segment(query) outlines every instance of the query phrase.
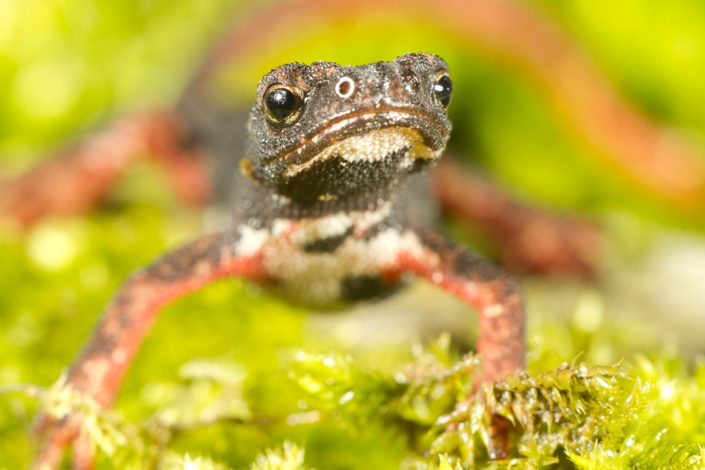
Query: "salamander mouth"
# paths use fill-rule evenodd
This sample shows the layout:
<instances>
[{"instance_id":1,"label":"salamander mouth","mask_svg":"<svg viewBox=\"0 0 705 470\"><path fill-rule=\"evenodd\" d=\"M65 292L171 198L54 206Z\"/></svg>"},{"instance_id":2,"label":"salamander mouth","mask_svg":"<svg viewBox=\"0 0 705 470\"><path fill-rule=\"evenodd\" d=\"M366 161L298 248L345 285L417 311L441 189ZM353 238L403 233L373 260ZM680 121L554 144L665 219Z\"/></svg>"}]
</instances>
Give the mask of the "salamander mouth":
<instances>
[{"instance_id":1,"label":"salamander mouth","mask_svg":"<svg viewBox=\"0 0 705 470\"><path fill-rule=\"evenodd\" d=\"M407 133L417 135L420 144L426 148L425 154L432 155L439 154L445 146L449 133L448 125L442 122L439 116L418 109L387 106L347 113L330 120L278 154L270 157L263 161L265 165L279 161L284 162L288 165L304 165L308 161L323 153L326 149L355 136L363 136L367 133L389 128L403 129Z\"/></svg>"}]
</instances>

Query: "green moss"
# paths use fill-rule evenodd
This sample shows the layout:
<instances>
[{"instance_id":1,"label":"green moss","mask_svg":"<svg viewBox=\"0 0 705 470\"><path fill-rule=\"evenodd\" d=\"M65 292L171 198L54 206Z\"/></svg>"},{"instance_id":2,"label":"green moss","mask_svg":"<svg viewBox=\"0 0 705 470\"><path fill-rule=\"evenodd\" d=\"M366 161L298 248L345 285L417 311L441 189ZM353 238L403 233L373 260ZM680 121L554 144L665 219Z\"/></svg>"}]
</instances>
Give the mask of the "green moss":
<instances>
[{"instance_id":1,"label":"green moss","mask_svg":"<svg viewBox=\"0 0 705 470\"><path fill-rule=\"evenodd\" d=\"M158 462L161 468L179 468L174 462L190 462L197 468L216 468L254 460L253 468L303 468L303 447L287 443L280 451L255 456L253 446L270 447L287 434L308 443L313 460L319 468L367 468L375 447L395 449L377 468L447 469L486 464L492 415L501 415L513 424L510 458L491 464L498 468L535 468L553 463L562 468L650 468L659 467L700 468L705 462L705 413L700 405L705 397L705 365L699 363L690 374L679 359L636 357L633 362L607 367L568 363L555 370L535 374L517 373L494 385L483 385L472 401L466 399L478 360L471 354L458 359L445 336L425 348L420 348L394 371L380 372L352 356L299 350L287 354L284 363L290 378L300 389L283 399L291 405L287 414L253 413L243 393L245 367L228 359L191 361L182 367L179 381L160 386L145 386L142 396L156 410L144 419L128 422L120 412L104 410L60 383L40 392L35 386L4 391L40 398L40 408L55 419L80 414L84 431L91 438L105 465L121 468L140 468L146 462ZM348 453L361 444L360 455ZM371 440L360 437L366 433L376 437ZM331 432L323 441L319 432ZM189 455L201 456L191 462ZM331 446L338 451L326 453Z\"/></svg>"},{"instance_id":2,"label":"green moss","mask_svg":"<svg viewBox=\"0 0 705 470\"><path fill-rule=\"evenodd\" d=\"M307 467L304 466L304 451L296 445L289 442L285 442L280 449L266 451L257 457L251 467L251 470L306 470Z\"/></svg>"}]
</instances>

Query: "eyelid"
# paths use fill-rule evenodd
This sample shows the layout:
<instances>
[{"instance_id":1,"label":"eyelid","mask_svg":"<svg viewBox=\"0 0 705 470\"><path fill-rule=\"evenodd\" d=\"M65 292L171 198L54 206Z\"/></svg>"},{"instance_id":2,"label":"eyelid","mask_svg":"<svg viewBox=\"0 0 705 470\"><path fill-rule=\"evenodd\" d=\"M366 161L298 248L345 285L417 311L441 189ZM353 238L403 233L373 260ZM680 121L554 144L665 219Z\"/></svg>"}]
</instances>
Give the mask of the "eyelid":
<instances>
[{"instance_id":1,"label":"eyelid","mask_svg":"<svg viewBox=\"0 0 705 470\"><path fill-rule=\"evenodd\" d=\"M305 94L302 89L294 85L278 82L268 85L262 95L260 106L265 118L270 125L278 128L292 124L298 119L302 112L305 104ZM272 107L268 100L271 96L279 90L286 90L290 95L295 97L294 107L287 109L287 104L284 104L284 108Z\"/></svg>"}]
</instances>

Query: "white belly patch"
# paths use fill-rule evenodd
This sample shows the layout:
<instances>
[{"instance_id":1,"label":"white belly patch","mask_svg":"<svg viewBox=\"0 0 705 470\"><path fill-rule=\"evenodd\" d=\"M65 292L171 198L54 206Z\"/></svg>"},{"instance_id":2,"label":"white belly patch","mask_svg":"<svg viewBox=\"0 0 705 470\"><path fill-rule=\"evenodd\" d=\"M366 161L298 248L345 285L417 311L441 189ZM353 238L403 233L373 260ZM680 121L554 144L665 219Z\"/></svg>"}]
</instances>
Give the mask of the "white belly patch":
<instances>
[{"instance_id":1,"label":"white belly patch","mask_svg":"<svg viewBox=\"0 0 705 470\"><path fill-rule=\"evenodd\" d=\"M236 246L236 252L241 255L261 253L263 265L272 282L265 285L295 300L306 304L324 306L338 303L343 299L341 288L346 278L361 276L376 277L382 270L393 266L400 252L421 250L419 241L412 232L389 228L383 229L369 238L365 238L366 230L387 216L388 207L372 212L342 213L317 219L304 219L300 220L280 219L274 222L271 229L254 230L246 227L241 230L241 237ZM344 237L340 245L330 252L309 252L304 249L306 245L319 240L337 236Z\"/></svg>"}]
</instances>

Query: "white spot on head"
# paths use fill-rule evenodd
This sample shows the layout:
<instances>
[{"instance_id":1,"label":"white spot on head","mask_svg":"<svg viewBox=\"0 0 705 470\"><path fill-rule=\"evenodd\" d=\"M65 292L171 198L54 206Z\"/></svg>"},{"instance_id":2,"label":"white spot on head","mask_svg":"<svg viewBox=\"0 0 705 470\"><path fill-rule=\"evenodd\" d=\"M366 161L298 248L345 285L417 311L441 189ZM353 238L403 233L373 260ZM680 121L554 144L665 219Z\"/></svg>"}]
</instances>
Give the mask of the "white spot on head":
<instances>
[{"instance_id":1,"label":"white spot on head","mask_svg":"<svg viewBox=\"0 0 705 470\"><path fill-rule=\"evenodd\" d=\"M336 83L335 87L335 91L338 96L345 99L350 97L355 91L356 86L354 81L350 77L344 76Z\"/></svg>"}]
</instances>

